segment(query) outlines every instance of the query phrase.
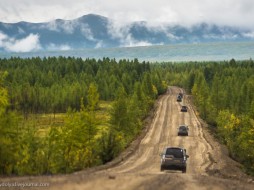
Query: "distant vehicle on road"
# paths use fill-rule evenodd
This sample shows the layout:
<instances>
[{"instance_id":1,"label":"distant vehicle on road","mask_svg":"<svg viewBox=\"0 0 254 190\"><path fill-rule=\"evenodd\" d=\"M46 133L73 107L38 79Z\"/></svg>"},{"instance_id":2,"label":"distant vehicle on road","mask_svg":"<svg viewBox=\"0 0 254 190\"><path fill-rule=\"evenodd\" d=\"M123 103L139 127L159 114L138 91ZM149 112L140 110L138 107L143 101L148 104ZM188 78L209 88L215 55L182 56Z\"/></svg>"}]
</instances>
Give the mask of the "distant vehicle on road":
<instances>
[{"instance_id":1,"label":"distant vehicle on road","mask_svg":"<svg viewBox=\"0 0 254 190\"><path fill-rule=\"evenodd\" d=\"M183 172L181 173L186 173L187 163L187 158L189 158L189 157L186 153L186 149L184 149L180 147L166 147L163 151L161 155L161 164L160 169L161 171L168 170L180 170Z\"/></svg>"},{"instance_id":2,"label":"distant vehicle on road","mask_svg":"<svg viewBox=\"0 0 254 190\"><path fill-rule=\"evenodd\" d=\"M187 125L180 125L178 129L178 136L188 136L188 133L189 129Z\"/></svg>"},{"instance_id":3,"label":"distant vehicle on road","mask_svg":"<svg viewBox=\"0 0 254 190\"><path fill-rule=\"evenodd\" d=\"M182 100L182 96L178 95L177 98L177 102L181 102Z\"/></svg>"},{"instance_id":4,"label":"distant vehicle on road","mask_svg":"<svg viewBox=\"0 0 254 190\"><path fill-rule=\"evenodd\" d=\"M181 108L181 112L187 112L187 106L182 106Z\"/></svg>"},{"instance_id":5,"label":"distant vehicle on road","mask_svg":"<svg viewBox=\"0 0 254 190\"><path fill-rule=\"evenodd\" d=\"M183 93L182 94L181 92L177 95L182 97L180 98L183 98Z\"/></svg>"}]
</instances>

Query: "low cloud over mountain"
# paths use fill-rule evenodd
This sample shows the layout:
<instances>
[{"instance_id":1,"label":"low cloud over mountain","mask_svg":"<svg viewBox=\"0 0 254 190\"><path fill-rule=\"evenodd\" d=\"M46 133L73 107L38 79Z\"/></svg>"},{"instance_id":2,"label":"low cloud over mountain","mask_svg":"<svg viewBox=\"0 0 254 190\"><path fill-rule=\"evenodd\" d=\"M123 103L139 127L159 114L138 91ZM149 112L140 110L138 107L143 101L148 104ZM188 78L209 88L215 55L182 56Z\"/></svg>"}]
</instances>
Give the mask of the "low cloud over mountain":
<instances>
[{"instance_id":1,"label":"low cloud over mountain","mask_svg":"<svg viewBox=\"0 0 254 190\"><path fill-rule=\"evenodd\" d=\"M64 50L90 48L128 47L135 46L161 45L179 43L197 43L221 41L247 41L254 40L254 31L243 29L224 26L211 25L204 23L197 24L192 26L185 27L180 25L158 24L152 25L145 22L134 22L122 24L102 16L90 14L73 20L64 20L58 19L50 22L40 23L30 23L26 22L10 23L4 23L0 22L0 51L17 52L25 52L43 50Z\"/></svg>"}]
</instances>

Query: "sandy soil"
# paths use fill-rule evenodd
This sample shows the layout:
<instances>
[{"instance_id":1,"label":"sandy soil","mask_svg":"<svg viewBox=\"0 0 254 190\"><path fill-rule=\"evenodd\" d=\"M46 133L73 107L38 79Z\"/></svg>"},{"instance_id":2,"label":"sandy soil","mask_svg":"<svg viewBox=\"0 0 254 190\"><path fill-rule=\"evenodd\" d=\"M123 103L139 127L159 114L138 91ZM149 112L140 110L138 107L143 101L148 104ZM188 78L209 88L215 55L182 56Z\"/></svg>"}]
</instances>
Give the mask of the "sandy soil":
<instances>
[{"instance_id":1,"label":"sandy soil","mask_svg":"<svg viewBox=\"0 0 254 190\"><path fill-rule=\"evenodd\" d=\"M167 93L159 98L156 104L156 107L152 116L148 118L146 127L143 133L125 152L112 162L106 165L90 169L67 175L28 177L12 178L2 178L1 183L13 182L22 183L47 183L50 185L46 187L3 188L1 186L0 189L47 189L56 190L60 189L67 190L88 190L92 189L96 190L115 189L119 190L130 189L145 189L149 190L162 189L186 189L190 190L203 189L215 190L226 189L254 189L254 179L244 174L241 170L241 165L229 158L225 147L217 142L209 132L207 126L197 115L191 102L191 98L187 95L184 96L183 102L177 102L176 97L179 92L183 92L182 88L170 87ZM179 171L160 171L160 154L165 146L178 146L186 148L189 158L187 164L187 173L184 174ZM189 136L183 137L177 136L177 129L180 124L187 124L189 127ZM187 113L180 112L181 105L187 105L189 109Z\"/></svg>"}]
</instances>

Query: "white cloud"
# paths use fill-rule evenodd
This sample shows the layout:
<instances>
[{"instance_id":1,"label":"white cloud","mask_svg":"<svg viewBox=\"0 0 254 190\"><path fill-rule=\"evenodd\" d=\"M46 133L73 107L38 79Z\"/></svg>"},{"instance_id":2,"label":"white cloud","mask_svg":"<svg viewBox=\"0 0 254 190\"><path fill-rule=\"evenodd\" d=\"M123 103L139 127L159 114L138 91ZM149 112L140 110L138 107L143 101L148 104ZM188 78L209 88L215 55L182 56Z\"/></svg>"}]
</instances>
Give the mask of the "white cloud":
<instances>
[{"instance_id":1,"label":"white cloud","mask_svg":"<svg viewBox=\"0 0 254 190\"><path fill-rule=\"evenodd\" d=\"M128 25L123 25L123 24L116 21L112 22L110 22L107 26L109 34L111 35L112 39L119 39L121 41L125 41L126 36L128 36L129 35L129 31L131 26L127 24Z\"/></svg>"},{"instance_id":2,"label":"white cloud","mask_svg":"<svg viewBox=\"0 0 254 190\"><path fill-rule=\"evenodd\" d=\"M108 28L109 34L110 34L112 39L116 39L120 41L120 46L126 47L139 46L148 46L153 45L149 42L145 41L139 41L133 38L133 37L130 32L131 26L130 24L125 25L122 23L116 22L113 22L109 23ZM160 24L152 23L154 24L144 22L143 25L149 30L156 33L157 32L164 32L167 37L171 40L179 40L183 37L180 37L176 36L168 31L168 28ZM159 44L155 44L158 45L164 45L161 43Z\"/></svg>"},{"instance_id":3,"label":"white cloud","mask_svg":"<svg viewBox=\"0 0 254 190\"><path fill-rule=\"evenodd\" d=\"M119 46L125 47L129 47L144 46L149 46L154 45L156 44L152 44L146 41L140 41L133 39L134 38L130 35L132 34L128 34L124 39L122 39L121 43L123 43Z\"/></svg>"},{"instance_id":4,"label":"white cloud","mask_svg":"<svg viewBox=\"0 0 254 190\"><path fill-rule=\"evenodd\" d=\"M8 37L8 36L0 31L0 48L3 48L4 46L5 41Z\"/></svg>"},{"instance_id":5,"label":"white cloud","mask_svg":"<svg viewBox=\"0 0 254 190\"><path fill-rule=\"evenodd\" d=\"M8 36L0 31L0 42L7 39L8 37Z\"/></svg>"},{"instance_id":6,"label":"white cloud","mask_svg":"<svg viewBox=\"0 0 254 190\"><path fill-rule=\"evenodd\" d=\"M250 38L254 38L254 31L250 32L248 32L241 34L245 37Z\"/></svg>"},{"instance_id":7,"label":"white cloud","mask_svg":"<svg viewBox=\"0 0 254 190\"><path fill-rule=\"evenodd\" d=\"M177 0L179 1L173 0L121 0L77 0L73 1L65 0L53 0L49 1L41 0L0 0L0 21L9 22L15 22L23 20L33 22L44 22L58 18L65 19L71 19L79 17L83 15L92 13L102 15L116 20L122 23L132 21L139 21L144 20L153 23L159 23L163 22L175 24L190 25L202 22L206 22L214 24L243 27L246 28L254 28L253 22L254 14L254 0ZM72 26L68 26L71 32Z\"/></svg>"},{"instance_id":8,"label":"white cloud","mask_svg":"<svg viewBox=\"0 0 254 190\"><path fill-rule=\"evenodd\" d=\"M75 29L78 24L76 21L60 20L62 21L56 20L52 20L54 21L51 21L42 25L41 28L42 29L48 29L52 31L62 32L60 31L62 31L68 34L72 34L73 33Z\"/></svg>"},{"instance_id":9,"label":"white cloud","mask_svg":"<svg viewBox=\"0 0 254 190\"><path fill-rule=\"evenodd\" d=\"M61 50L62 51L71 50L71 47L69 45L65 44L57 45L53 43L51 43L45 48L48 50L52 50L50 51L55 50Z\"/></svg>"},{"instance_id":10,"label":"white cloud","mask_svg":"<svg viewBox=\"0 0 254 190\"><path fill-rule=\"evenodd\" d=\"M166 32L166 36L171 40L181 40L183 37L176 36L173 34L169 32Z\"/></svg>"},{"instance_id":11,"label":"white cloud","mask_svg":"<svg viewBox=\"0 0 254 190\"><path fill-rule=\"evenodd\" d=\"M95 48L102 48L104 45L102 41L101 41L97 42L97 44L95 46Z\"/></svg>"},{"instance_id":12,"label":"white cloud","mask_svg":"<svg viewBox=\"0 0 254 190\"><path fill-rule=\"evenodd\" d=\"M96 41L94 38L93 34L91 30L88 25L89 24L83 24L80 26L81 30L81 31L84 36L85 37L89 40L94 41Z\"/></svg>"},{"instance_id":13,"label":"white cloud","mask_svg":"<svg viewBox=\"0 0 254 190\"><path fill-rule=\"evenodd\" d=\"M47 23L42 25L41 28L42 29L48 29L52 31L55 31L60 32L60 28L58 28L58 25L56 21L54 20L55 21L51 21Z\"/></svg>"},{"instance_id":14,"label":"white cloud","mask_svg":"<svg viewBox=\"0 0 254 190\"><path fill-rule=\"evenodd\" d=\"M77 25L78 24L74 21L64 21L61 23L61 27L65 33L70 34L72 34L74 32L75 28Z\"/></svg>"},{"instance_id":15,"label":"white cloud","mask_svg":"<svg viewBox=\"0 0 254 190\"><path fill-rule=\"evenodd\" d=\"M39 35L37 34L30 34L26 37L21 39L17 39L8 37L6 34L0 32L0 48L2 48L7 51L14 52L26 52L35 51L41 49L39 38Z\"/></svg>"},{"instance_id":16,"label":"white cloud","mask_svg":"<svg viewBox=\"0 0 254 190\"><path fill-rule=\"evenodd\" d=\"M152 44L146 41L131 41L126 45L123 47L132 47L145 46L158 45L160 44Z\"/></svg>"}]
</instances>

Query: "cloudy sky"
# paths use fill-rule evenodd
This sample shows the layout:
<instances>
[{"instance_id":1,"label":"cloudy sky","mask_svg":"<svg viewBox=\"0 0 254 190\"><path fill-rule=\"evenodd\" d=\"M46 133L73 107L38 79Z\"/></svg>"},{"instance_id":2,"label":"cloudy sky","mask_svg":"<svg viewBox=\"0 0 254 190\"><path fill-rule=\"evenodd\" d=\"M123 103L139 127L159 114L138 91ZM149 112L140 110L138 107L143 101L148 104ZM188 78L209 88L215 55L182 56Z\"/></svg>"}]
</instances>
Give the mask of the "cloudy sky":
<instances>
[{"instance_id":1,"label":"cloudy sky","mask_svg":"<svg viewBox=\"0 0 254 190\"><path fill-rule=\"evenodd\" d=\"M153 23L163 22L172 23L179 23L183 25L189 25L201 22L207 22L222 25L235 26L254 29L254 0L0 0L0 21L5 22L16 22L20 21L37 22L47 22L57 18L66 19L71 19L79 17L86 14L94 13L114 19L120 22L139 21L144 20Z\"/></svg>"}]
</instances>

